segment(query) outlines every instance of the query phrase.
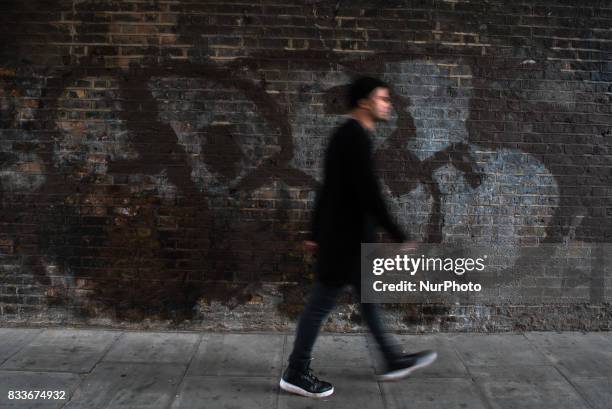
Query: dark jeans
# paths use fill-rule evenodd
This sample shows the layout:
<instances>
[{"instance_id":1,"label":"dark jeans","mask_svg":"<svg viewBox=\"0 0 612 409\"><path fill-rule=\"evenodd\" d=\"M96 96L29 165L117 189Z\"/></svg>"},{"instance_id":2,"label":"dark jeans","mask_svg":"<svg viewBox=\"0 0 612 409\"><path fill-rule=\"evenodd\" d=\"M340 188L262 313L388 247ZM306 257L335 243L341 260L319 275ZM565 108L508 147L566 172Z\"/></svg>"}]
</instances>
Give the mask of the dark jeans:
<instances>
[{"instance_id":1,"label":"dark jeans","mask_svg":"<svg viewBox=\"0 0 612 409\"><path fill-rule=\"evenodd\" d=\"M338 296L346 286L342 287L329 286L318 281L314 286L307 304L299 320L293 350L289 358L289 366L296 369L302 369L306 367L311 359L311 352L323 322L334 307ZM380 308L378 304L368 303L360 303L362 314L384 357L389 362L401 353L400 347L390 334L386 333L380 319ZM354 283L352 287L360 294L360 287Z\"/></svg>"}]
</instances>

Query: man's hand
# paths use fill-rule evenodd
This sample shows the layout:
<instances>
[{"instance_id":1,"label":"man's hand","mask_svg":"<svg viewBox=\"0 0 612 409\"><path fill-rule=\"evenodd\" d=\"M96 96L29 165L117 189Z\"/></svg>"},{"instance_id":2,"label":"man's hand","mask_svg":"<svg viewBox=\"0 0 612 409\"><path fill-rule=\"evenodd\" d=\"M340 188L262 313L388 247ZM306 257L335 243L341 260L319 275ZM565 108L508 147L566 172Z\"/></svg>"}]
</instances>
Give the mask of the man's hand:
<instances>
[{"instance_id":1,"label":"man's hand","mask_svg":"<svg viewBox=\"0 0 612 409\"><path fill-rule=\"evenodd\" d=\"M305 240L304 239L303 244L305 251L312 253L316 253L318 249L318 245L316 242L309 240Z\"/></svg>"}]
</instances>

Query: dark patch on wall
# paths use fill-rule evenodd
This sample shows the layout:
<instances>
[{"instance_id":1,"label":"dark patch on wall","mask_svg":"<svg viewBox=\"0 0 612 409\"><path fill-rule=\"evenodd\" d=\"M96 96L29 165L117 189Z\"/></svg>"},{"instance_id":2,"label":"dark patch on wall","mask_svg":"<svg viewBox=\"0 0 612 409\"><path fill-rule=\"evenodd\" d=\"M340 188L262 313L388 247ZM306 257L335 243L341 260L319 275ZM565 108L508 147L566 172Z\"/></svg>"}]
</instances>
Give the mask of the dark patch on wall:
<instances>
[{"instance_id":1,"label":"dark patch on wall","mask_svg":"<svg viewBox=\"0 0 612 409\"><path fill-rule=\"evenodd\" d=\"M281 302L277 306L278 311L282 314L293 320L297 319L303 310L307 299L308 292L311 286L309 285L279 285L279 291L283 297Z\"/></svg>"},{"instance_id":2,"label":"dark patch on wall","mask_svg":"<svg viewBox=\"0 0 612 409\"><path fill-rule=\"evenodd\" d=\"M224 125L211 125L204 129L204 137L206 142L202 146L206 162L210 166L214 172L221 174L225 179L232 180L238 175L238 164L242 156L238 144L234 141L230 126Z\"/></svg>"},{"instance_id":3,"label":"dark patch on wall","mask_svg":"<svg viewBox=\"0 0 612 409\"><path fill-rule=\"evenodd\" d=\"M348 86L346 85L329 88L326 92L323 99L325 108L325 113L331 115L338 115L346 113L348 108L348 102L347 100Z\"/></svg>"}]
</instances>

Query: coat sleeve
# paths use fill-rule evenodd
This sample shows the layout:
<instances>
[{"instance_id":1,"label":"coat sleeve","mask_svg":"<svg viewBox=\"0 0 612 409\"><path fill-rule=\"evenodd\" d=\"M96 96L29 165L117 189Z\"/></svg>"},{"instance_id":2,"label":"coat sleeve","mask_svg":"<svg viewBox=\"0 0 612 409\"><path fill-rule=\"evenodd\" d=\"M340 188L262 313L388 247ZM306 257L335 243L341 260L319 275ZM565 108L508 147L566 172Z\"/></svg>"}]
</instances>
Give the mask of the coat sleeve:
<instances>
[{"instance_id":1,"label":"coat sleeve","mask_svg":"<svg viewBox=\"0 0 612 409\"><path fill-rule=\"evenodd\" d=\"M400 227L393 220L389 213L381 191L380 185L375 174L373 162L371 145L366 135L362 134L353 138L350 170L352 177L352 181L359 200L365 210L374 217L377 221L396 241L401 242L406 241L407 237Z\"/></svg>"}]
</instances>

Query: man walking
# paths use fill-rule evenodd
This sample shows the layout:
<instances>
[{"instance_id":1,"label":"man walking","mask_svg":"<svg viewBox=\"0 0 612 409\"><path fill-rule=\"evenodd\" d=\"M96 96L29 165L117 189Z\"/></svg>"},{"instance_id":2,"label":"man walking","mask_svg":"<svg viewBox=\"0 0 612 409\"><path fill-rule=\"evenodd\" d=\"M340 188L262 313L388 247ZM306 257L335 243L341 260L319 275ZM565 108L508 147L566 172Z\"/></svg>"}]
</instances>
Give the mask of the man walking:
<instances>
[{"instance_id":1,"label":"man walking","mask_svg":"<svg viewBox=\"0 0 612 409\"><path fill-rule=\"evenodd\" d=\"M309 397L323 397L331 395L335 389L330 383L318 379L310 369L311 353L323 321L335 306L336 300L345 286L350 285L360 294L360 243L375 242L376 225L380 225L388 231L397 242L404 242L407 238L389 215L374 171L370 131L374 130L377 121L389 121L391 110L389 88L383 81L369 77L360 77L351 83L348 93L349 112L347 121L336 129L326 149L324 165L324 182L316 197L311 240L303 242L307 249L317 253L316 269L317 279L307 304L299 320L293 350L289 358L289 365L282 375L280 386L283 390ZM383 380L395 380L404 378L414 370L431 364L438 355L432 351L423 351L413 354L403 355L399 346L390 335L386 333L380 320L379 305L371 303L360 303L362 314L379 347L386 362L386 370L379 378Z\"/></svg>"}]
</instances>

